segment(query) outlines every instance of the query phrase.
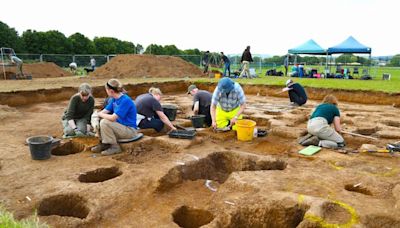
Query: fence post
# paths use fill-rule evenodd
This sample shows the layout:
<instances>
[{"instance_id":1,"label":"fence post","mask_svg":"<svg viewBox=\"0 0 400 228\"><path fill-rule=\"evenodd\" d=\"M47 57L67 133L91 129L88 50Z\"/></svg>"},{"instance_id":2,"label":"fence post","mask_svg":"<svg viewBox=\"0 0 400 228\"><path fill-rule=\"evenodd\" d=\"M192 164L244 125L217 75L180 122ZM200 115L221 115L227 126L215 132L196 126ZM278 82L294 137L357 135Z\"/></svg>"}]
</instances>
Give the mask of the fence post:
<instances>
[{"instance_id":1,"label":"fence post","mask_svg":"<svg viewBox=\"0 0 400 228\"><path fill-rule=\"evenodd\" d=\"M39 56L40 62L43 62L43 54L40 54L40 58Z\"/></svg>"}]
</instances>

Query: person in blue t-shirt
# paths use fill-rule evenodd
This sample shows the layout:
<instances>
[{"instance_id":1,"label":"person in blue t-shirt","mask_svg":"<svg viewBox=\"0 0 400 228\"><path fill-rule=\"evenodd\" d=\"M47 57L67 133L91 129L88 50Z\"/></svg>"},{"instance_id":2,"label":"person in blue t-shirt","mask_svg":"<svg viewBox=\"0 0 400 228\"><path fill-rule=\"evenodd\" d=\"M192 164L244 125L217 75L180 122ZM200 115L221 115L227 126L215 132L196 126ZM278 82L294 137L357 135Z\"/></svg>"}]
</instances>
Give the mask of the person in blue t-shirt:
<instances>
[{"instance_id":1,"label":"person in blue t-shirt","mask_svg":"<svg viewBox=\"0 0 400 228\"><path fill-rule=\"evenodd\" d=\"M107 106L102 111L98 112L98 117L103 118L100 122L100 133L101 143L92 148L92 152L101 153L103 155L110 155L120 153L121 149L118 143L117 139L129 139L134 137L138 134L136 128L137 130L136 120L137 110L134 102L128 95L124 94L121 82L116 79L111 79L106 83L105 88L107 94L111 99Z\"/></svg>"}]
</instances>

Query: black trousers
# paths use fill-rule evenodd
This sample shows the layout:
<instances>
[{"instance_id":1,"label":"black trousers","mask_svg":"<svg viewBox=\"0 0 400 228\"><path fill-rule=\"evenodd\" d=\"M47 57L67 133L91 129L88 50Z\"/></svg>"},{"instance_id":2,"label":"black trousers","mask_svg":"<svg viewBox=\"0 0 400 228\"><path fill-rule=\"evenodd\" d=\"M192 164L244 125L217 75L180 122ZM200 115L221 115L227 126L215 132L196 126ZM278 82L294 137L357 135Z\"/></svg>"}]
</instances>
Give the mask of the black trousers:
<instances>
[{"instance_id":1,"label":"black trousers","mask_svg":"<svg viewBox=\"0 0 400 228\"><path fill-rule=\"evenodd\" d=\"M300 106L306 103L307 99L305 98L300 96L294 92L293 91L289 91L289 96L290 102L293 102L299 105Z\"/></svg>"},{"instance_id":2,"label":"black trousers","mask_svg":"<svg viewBox=\"0 0 400 228\"><path fill-rule=\"evenodd\" d=\"M212 123L212 121L210 111L210 106L199 106L199 110L198 114L205 115L205 122L208 127L210 127Z\"/></svg>"}]
</instances>

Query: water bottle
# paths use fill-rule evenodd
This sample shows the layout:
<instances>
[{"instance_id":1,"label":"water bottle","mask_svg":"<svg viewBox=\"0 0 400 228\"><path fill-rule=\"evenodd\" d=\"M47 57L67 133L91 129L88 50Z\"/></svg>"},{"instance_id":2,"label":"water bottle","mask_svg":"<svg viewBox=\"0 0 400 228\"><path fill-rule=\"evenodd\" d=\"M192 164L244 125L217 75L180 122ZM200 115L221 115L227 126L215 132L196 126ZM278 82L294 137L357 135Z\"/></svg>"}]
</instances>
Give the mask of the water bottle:
<instances>
[{"instance_id":1,"label":"water bottle","mask_svg":"<svg viewBox=\"0 0 400 228\"><path fill-rule=\"evenodd\" d=\"M257 127L254 127L253 136L253 138L257 138L258 136L258 131Z\"/></svg>"}]
</instances>

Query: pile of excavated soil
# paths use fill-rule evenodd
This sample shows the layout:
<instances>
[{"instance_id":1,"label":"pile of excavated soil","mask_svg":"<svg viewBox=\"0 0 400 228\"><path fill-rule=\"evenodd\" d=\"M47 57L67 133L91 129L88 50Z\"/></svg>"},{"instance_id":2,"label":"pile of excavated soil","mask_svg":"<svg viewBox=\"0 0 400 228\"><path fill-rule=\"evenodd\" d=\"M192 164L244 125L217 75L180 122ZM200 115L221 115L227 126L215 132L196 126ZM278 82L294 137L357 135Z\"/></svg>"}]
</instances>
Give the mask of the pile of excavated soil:
<instances>
[{"instance_id":1,"label":"pile of excavated soil","mask_svg":"<svg viewBox=\"0 0 400 228\"><path fill-rule=\"evenodd\" d=\"M195 65L184 60L178 57L168 56L142 55L118 55L110 60L108 63L95 70L91 75L98 77L132 78L143 77L168 77L172 78L195 77L200 77L204 76L200 68Z\"/></svg>"},{"instance_id":2,"label":"pile of excavated soil","mask_svg":"<svg viewBox=\"0 0 400 228\"><path fill-rule=\"evenodd\" d=\"M69 72L64 70L58 66L54 63L50 62L39 62L41 63L23 64L23 73L25 74L32 75L32 78L40 78L59 77L71 76L73 75ZM9 79L10 75L14 75L16 72L16 68L17 67L13 66L12 67L8 67L6 70L7 79ZM3 75L1 75L0 79L4 79Z\"/></svg>"}]
</instances>

